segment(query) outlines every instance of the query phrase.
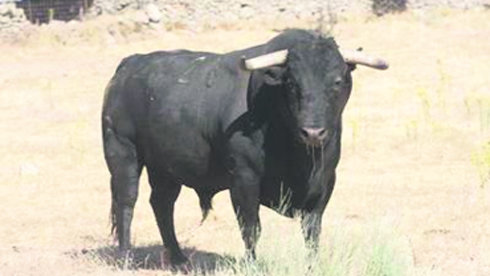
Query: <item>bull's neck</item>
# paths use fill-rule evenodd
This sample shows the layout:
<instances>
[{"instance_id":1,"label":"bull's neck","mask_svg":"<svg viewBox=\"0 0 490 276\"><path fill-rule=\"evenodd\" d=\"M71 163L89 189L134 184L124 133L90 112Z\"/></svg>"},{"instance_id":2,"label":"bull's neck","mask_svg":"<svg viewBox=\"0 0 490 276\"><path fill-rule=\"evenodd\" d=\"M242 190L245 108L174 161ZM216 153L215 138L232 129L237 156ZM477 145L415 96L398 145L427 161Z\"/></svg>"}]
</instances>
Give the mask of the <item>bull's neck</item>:
<instances>
[{"instance_id":1,"label":"bull's neck","mask_svg":"<svg viewBox=\"0 0 490 276\"><path fill-rule=\"evenodd\" d=\"M286 127L279 125L270 125L262 130L265 130L266 143L265 148L268 152L265 156L273 156L266 163L271 170L269 175L270 179L275 179L280 187L286 191L292 191L291 204L294 209L308 209L315 205L325 194L325 186L332 182L335 176L335 169L338 163L340 156L340 141L341 131L340 127L323 147L312 148L297 140Z\"/></svg>"},{"instance_id":2,"label":"bull's neck","mask_svg":"<svg viewBox=\"0 0 490 276\"><path fill-rule=\"evenodd\" d=\"M266 130L266 140L267 146L270 150L283 169L284 176L291 177L299 181L309 181L313 178L326 177L325 172L334 170L338 163L340 156L340 147L341 129L339 121L339 125L331 137L321 146L313 147L305 144L294 136L292 131L283 124L278 123L269 125Z\"/></svg>"}]
</instances>

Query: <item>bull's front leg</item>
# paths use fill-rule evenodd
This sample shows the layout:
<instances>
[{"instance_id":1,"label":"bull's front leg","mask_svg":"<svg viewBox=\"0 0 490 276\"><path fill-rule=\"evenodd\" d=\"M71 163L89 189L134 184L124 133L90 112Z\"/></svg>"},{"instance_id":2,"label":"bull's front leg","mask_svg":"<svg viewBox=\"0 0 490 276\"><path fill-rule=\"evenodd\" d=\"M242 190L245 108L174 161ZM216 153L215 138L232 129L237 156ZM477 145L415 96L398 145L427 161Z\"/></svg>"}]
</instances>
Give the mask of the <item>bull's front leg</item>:
<instances>
[{"instance_id":1,"label":"bull's front leg","mask_svg":"<svg viewBox=\"0 0 490 276\"><path fill-rule=\"evenodd\" d=\"M234 176L235 177L234 182L230 190L233 206L240 228L246 251L245 258L248 260L255 260L256 256L255 252L255 248L260 235L261 229L259 217L259 183L256 175L252 170L245 168L237 170Z\"/></svg>"},{"instance_id":2,"label":"bull's front leg","mask_svg":"<svg viewBox=\"0 0 490 276\"><path fill-rule=\"evenodd\" d=\"M302 211L301 218L301 223L306 246L309 251L309 258L316 258L318 252L320 236L322 228L322 219L324 211L333 191L333 189L335 182L335 172L326 183L325 188L323 191L322 195L312 202L308 202L308 207Z\"/></svg>"},{"instance_id":3,"label":"bull's front leg","mask_svg":"<svg viewBox=\"0 0 490 276\"><path fill-rule=\"evenodd\" d=\"M317 255L319 244L319 237L321 233L322 214L317 212L304 212L301 217L301 223L304 237L306 246L309 251L310 258Z\"/></svg>"},{"instance_id":4,"label":"bull's front leg","mask_svg":"<svg viewBox=\"0 0 490 276\"><path fill-rule=\"evenodd\" d=\"M238 133L230 139L229 147L230 151L228 166L228 170L232 176L232 184L230 190L231 199L245 245L246 251L245 256L247 260L254 260L256 256L255 253L255 248L260 235L261 230L259 217L260 189L260 181L264 163L261 157L263 154L261 151L261 136L251 137L245 137Z\"/></svg>"}]
</instances>

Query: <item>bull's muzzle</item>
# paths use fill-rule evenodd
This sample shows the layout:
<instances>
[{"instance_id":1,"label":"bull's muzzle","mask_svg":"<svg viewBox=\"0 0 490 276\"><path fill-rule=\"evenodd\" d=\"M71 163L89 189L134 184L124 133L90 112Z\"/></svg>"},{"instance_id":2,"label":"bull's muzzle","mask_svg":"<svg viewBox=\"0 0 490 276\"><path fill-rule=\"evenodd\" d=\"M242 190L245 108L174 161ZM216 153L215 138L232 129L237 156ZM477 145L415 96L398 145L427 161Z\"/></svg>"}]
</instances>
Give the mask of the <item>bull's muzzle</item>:
<instances>
[{"instance_id":1,"label":"bull's muzzle","mask_svg":"<svg viewBox=\"0 0 490 276\"><path fill-rule=\"evenodd\" d=\"M321 146L328 135L328 131L324 128L311 128L305 127L307 128L301 128L300 131L300 136L304 142L306 144L312 146Z\"/></svg>"}]
</instances>

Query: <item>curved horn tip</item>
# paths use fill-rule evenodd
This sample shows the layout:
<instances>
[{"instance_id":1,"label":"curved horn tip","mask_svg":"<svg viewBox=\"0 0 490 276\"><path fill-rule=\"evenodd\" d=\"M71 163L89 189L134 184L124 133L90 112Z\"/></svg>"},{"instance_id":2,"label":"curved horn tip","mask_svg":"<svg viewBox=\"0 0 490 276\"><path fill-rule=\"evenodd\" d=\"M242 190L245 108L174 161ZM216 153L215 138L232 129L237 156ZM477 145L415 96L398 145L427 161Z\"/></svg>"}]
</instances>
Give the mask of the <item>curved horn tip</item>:
<instances>
[{"instance_id":1,"label":"curved horn tip","mask_svg":"<svg viewBox=\"0 0 490 276\"><path fill-rule=\"evenodd\" d=\"M359 51L355 51L344 49L339 49L340 52L344 59L347 63L357 64L367 66L375 69L384 70L388 69L389 65L386 61L380 58L374 57Z\"/></svg>"},{"instance_id":2,"label":"curved horn tip","mask_svg":"<svg viewBox=\"0 0 490 276\"><path fill-rule=\"evenodd\" d=\"M389 66L388 62L384 61L385 60L380 60L376 67L376 68L381 70L385 70L389 68Z\"/></svg>"}]
</instances>

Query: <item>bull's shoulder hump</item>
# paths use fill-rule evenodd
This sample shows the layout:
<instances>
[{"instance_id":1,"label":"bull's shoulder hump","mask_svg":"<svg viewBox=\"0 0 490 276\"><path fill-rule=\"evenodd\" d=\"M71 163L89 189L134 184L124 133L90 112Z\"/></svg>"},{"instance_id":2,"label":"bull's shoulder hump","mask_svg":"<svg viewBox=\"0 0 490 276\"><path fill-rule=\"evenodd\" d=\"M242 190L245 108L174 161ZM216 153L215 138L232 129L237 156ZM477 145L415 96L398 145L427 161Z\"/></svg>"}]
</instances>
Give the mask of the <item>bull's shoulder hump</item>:
<instances>
[{"instance_id":1,"label":"bull's shoulder hump","mask_svg":"<svg viewBox=\"0 0 490 276\"><path fill-rule=\"evenodd\" d=\"M145 68L152 67L154 68L159 66L170 66L176 64L189 62L191 60L200 57L212 57L217 56L217 54L206 52L197 52L185 50L174 50L170 51L158 51L152 52L145 54L134 54L126 57L122 59L115 72L119 72L122 70L133 72L139 71Z\"/></svg>"}]
</instances>

